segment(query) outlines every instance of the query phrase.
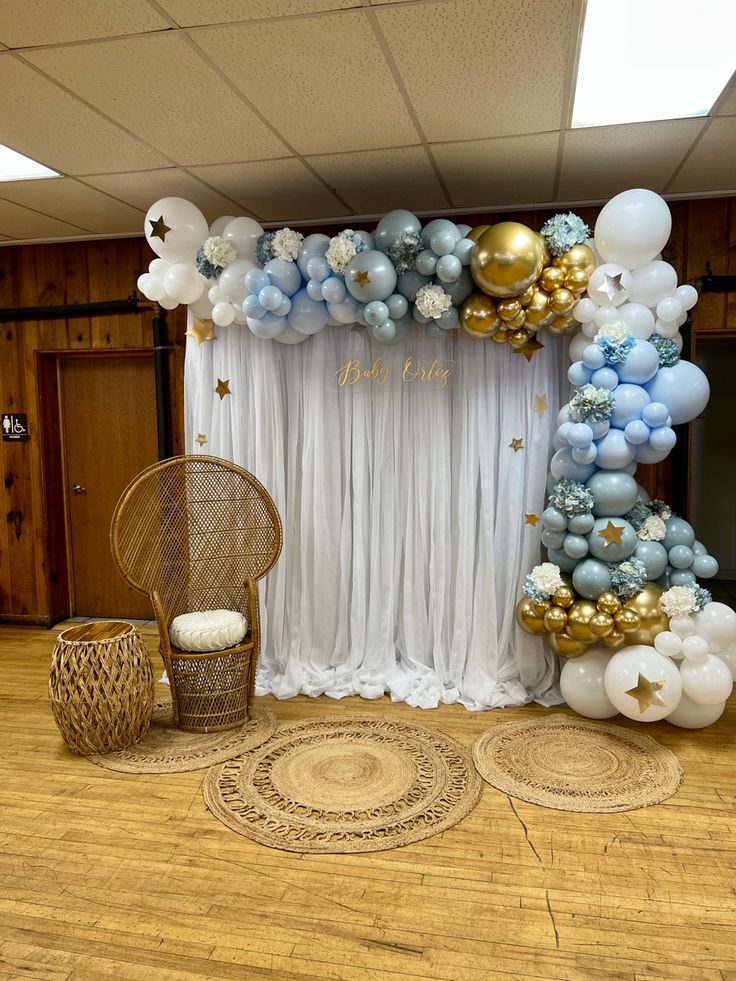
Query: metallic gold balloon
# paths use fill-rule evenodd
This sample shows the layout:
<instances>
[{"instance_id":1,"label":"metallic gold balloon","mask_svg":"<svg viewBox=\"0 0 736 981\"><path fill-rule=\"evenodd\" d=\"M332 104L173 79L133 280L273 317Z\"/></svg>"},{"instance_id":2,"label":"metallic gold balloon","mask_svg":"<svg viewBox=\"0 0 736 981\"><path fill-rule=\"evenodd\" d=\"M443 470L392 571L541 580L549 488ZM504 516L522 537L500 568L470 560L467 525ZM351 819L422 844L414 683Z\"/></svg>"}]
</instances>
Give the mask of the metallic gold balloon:
<instances>
[{"instance_id":1,"label":"metallic gold balloon","mask_svg":"<svg viewBox=\"0 0 736 981\"><path fill-rule=\"evenodd\" d=\"M561 269L553 265L545 267L542 271L539 278L539 286L545 291L550 293L564 284L565 276L565 272Z\"/></svg>"},{"instance_id":2,"label":"metallic gold balloon","mask_svg":"<svg viewBox=\"0 0 736 981\"><path fill-rule=\"evenodd\" d=\"M596 604L599 611L613 615L622 607L622 602L615 593L609 591L601 594L597 599Z\"/></svg>"},{"instance_id":3,"label":"metallic gold balloon","mask_svg":"<svg viewBox=\"0 0 736 981\"><path fill-rule=\"evenodd\" d=\"M576 299L573 293L568 289L564 287L556 288L550 295L549 302L549 308L560 317L569 313L575 305Z\"/></svg>"},{"instance_id":4,"label":"metallic gold balloon","mask_svg":"<svg viewBox=\"0 0 736 981\"><path fill-rule=\"evenodd\" d=\"M596 266L596 261L594 253L588 246L582 244L574 246L564 254L555 258L552 263L566 272L573 268L577 268L581 269L590 277Z\"/></svg>"},{"instance_id":5,"label":"metallic gold balloon","mask_svg":"<svg viewBox=\"0 0 736 981\"><path fill-rule=\"evenodd\" d=\"M574 293L579 293L585 290L588 286L589 278L585 271L577 268L572 268L564 277L564 286L569 289Z\"/></svg>"},{"instance_id":6,"label":"metallic gold balloon","mask_svg":"<svg viewBox=\"0 0 736 981\"><path fill-rule=\"evenodd\" d=\"M556 316L552 315L554 319L544 325L552 334L563 335L573 333L579 329L579 324L572 316Z\"/></svg>"},{"instance_id":7,"label":"metallic gold balloon","mask_svg":"<svg viewBox=\"0 0 736 981\"><path fill-rule=\"evenodd\" d=\"M487 225L478 225L471 229L471 231L467 233L467 238L473 240L471 241L477 242L481 235L491 226Z\"/></svg>"},{"instance_id":8,"label":"metallic gold balloon","mask_svg":"<svg viewBox=\"0 0 736 981\"><path fill-rule=\"evenodd\" d=\"M567 623L567 614L561 607L553 606L544 614L544 625L547 630L553 633L557 633L564 629Z\"/></svg>"},{"instance_id":9,"label":"metallic gold balloon","mask_svg":"<svg viewBox=\"0 0 736 981\"><path fill-rule=\"evenodd\" d=\"M516 297L497 301L496 308L497 313L501 320L508 323L518 316L522 311L521 303Z\"/></svg>"},{"instance_id":10,"label":"metallic gold balloon","mask_svg":"<svg viewBox=\"0 0 736 981\"><path fill-rule=\"evenodd\" d=\"M591 632L597 637L605 637L614 632L614 620L612 616L606 613L598 612L590 618L588 625Z\"/></svg>"},{"instance_id":11,"label":"metallic gold balloon","mask_svg":"<svg viewBox=\"0 0 736 981\"><path fill-rule=\"evenodd\" d=\"M504 344L507 340L509 335L509 331L503 327L491 335L492 340L499 344Z\"/></svg>"},{"instance_id":12,"label":"metallic gold balloon","mask_svg":"<svg viewBox=\"0 0 736 981\"><path fill-rule=\"evenodd\" d=\"M637 611L624 606L616 612L613 616L616 628L620 632L625 634L640 629L641 625L641 619Z\"/></svg>"},{"instance_id":13,"label":"metallic gold balloon","mask_svg":"<svg viewBox=\"0 0 736 981\"><path fill-rule=\"evenodd\" d=\"M545 635L545 630L543 616L541 616L535 611L533 602L530 597L525 596L518 603L516 609L516 618L519 625L525 632L536 635Z\"/></svg>"},{"instance_id":14,"label":"metallic gold balloon","mask_svg":"<svg viewBox=\"0 0 736 981\"><path fill-rule=\"evenodd\" d=\"M471 256L471 271L474 281L484 292L496 297L517 297L525 292L537 279L544 265L544 250L542 238L530 228L517 222L500 222L487 229L477 240Z\"/></svg>"},{"instance_id":15,"label":"metallic gold balloon","mask_svg":"<svg viewBox=\"0 0 736 981\"><path fill-rule=\"evenodd\" d=\"M580 656L588 650L589 644L572 638L563 633L551 633L546 635L546 641L550 648L558 655L571 658Z\"/></svg>"},{"instance_id":16,"label":"metallic gold balloon","mask_svg":"<svg viewBox=\"0 0 736 981\"><path fill-rule=\"evenodd\" d=\"M506 321L506 326L510 329L516 330L525 325L526 317L525 309L520 309L520 312L513 319Z\"/></svg>"},{"instance_id":17,"label":"metallic gold balloon","mask_svg":"<svg viewBox=\"0 0 736 981\"><path fill-rule=\"evenodd\" d=\"M604 644L608 647L615 650L624 646L625 641L624 634L615 630L604 639Z\"/></svg>"},{"instance_id":18,"label":"metallic gold balloon","mask_svg":"<svg viewBox=\"0 0 736 981\"><path fill-rule=\"evenodd\" d=\"M532 600L534 612L538 614L539 616L543 616L544 614L553 604L551 600L547 599L547 600Z\"/></svg>"},{"instance_id":19,"label":"metallic gold balloon","mask_svg":"<svg viewBox=\"0 0 736 981\"><path fill-rule=\"evenodd\" d=\"M652 645L657 634L668 629L669 623L667 616L660 609L659 601L663 591L661 587L652 582L648 582L642 591L624 604L625 607L634 610L641 617L641 626L636 630L625 633L625 645Z\"/></svg>"},{"instance_id":20,"label":"metallic gold balloon","mask_svg":"<svg viewBox=\"0 0 736 981\"><path fill-rule=\"evenodd\" d=\"M520 327L508 335L508 342L513 348L517 349L523 347L528 342L531 335L524 327Z\"/></svg>"},{"instance_id":21,"label":"metallic gold balloon","mask_svg":"<svg viewBox=\"0 0 736 981\"><path fill-rule=\"evenodd\" d=\"M532 300L534 296L535 290L534 284L518 297L518 300L522 307L526 307Z\"/></svg>"},{"instance_id":22,"label":"metallic gold balloon","mask_svg":"<svg viewBox=\"0 0 736 981\"><path fill-rule=\"evenodd\" d=\"M472 336L478 338L487 338L496 332L501 324L496 312L494 301L482 292L476 291L464 301L460 311L460 321L465 331Z\"/></svg>"},{"instance_id":23,"label":"metallic gold balloon","mask_svg":"<svg viewBox=\"0 0 736 981\"><path fill-rule=\"evenodd\" d=\"M566 632L573 638L580 641L593 642L594 636L589 628L589 620L598 612L595 605L592 601L581 599L573 602L567 612L568 620Z\"/></svg>"},{"instance_id":24,"label":"metallic gold balloon","mask_svg":"<svg viewBox=\"0 0 736 981\"><path fill-rule=\"evenodd\" d=\"M552 597L554 604L564 609L568 609L572 606L575 599L574 591L571 585L565 583L557 589Z\"/></svg>"},{"instance_id":25,"label":"metallic gold balloon","mask_svg":"<svg viewBox=\"0 0 736 981\"><path fill-rule=\"evenodd\" d=\"M535 288L533 296L530 302L525 308L527 323L533 325L542 326L544 321L551 316L553 320L555 315L550 313L549 304L549 295L543 289Z\"/></svg>"}]
</instances>

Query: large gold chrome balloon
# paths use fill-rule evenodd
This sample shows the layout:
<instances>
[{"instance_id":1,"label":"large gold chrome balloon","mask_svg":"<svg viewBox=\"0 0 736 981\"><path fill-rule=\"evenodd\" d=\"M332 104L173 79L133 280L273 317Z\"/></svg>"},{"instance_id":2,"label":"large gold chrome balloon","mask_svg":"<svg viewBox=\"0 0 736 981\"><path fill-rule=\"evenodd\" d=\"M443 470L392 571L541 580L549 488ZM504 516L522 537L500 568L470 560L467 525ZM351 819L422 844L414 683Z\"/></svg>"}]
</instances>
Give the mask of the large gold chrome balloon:
<instances>
[{"instance_id":1,"label":"large gold chrome balloon","mask_svg":"<svg viewBox=\"0 0 736 981\"><path fill-rule=\"evenodd\" d=\"M557 257L553 260L553 264L566 272L574 268L582 269L589 277L596 267L596 260L593 252L587 245L581 244L573 247L562 255Z\"/></svg>"},{"instance_id":2,"label":"large gold chrome balloon","mask_svg":"<svg viewBox=\"0 0 736 981\"><path fill-rule=\"evenodd\" d=\"M495 309L494 301L483 292L476 291L464 301L460 311L460 321L465 331L472 336L479 338L489 337L499 329L501 323Z\"/></svg>"},{"instance_id":3,"label":"large gold chrome balloon","mask_svg":"<svg viewBox=\"0 0 736 981\"><path fill-rule=\"evenodd\" d=\"M605 637L613 633L615 628L614 619L611 615L603 612L598 612L590 618L588 625L591 632L597 637Z\"/></svg>"},{"instance_id":4,"label":"large gold chrome balloon","mask_svg":"<svg viewBox=\"0 0 736 981\"><path fill-rule=\"evenodd\" d=\"M588 650L590 644L575 639L568 636L564 633L559 633L553 634L551 633L546 635L546 639L547 643L552 650L559 655L570 658L580 656Z\"/></svg>"},{"instance_id":5,"label":"large gold chrome balloon","mask_svg":"<svg viewBox=\"0 0 736 981\"><path fill-rule=\"evenodd\" d=\"M468 232L466 237L472 241L477 242L480 237L490 226L484 224L473 227L470 232ZM595 269L595 262L594 267Z\"/></svg>"},{"instance_id":6,"label":"large gold chrome balloon","mask_svg":"<svg viewBox=\"0 0 736 981\"><path fill-rule=\"evenodd\" d=\"M590 643L594 640L594 636L590 629L589 624L592 617L598 612L594 602L587 600L582 599L574 601L567 612L568 621L566 631L575 640Z\"/></svg>"},{"instance_id":7,"label":"large gold chrome balloon","mask_svg":"<svg viewBox=\"0 0 736 981\"><path fill-rule=\"evenodd\" d=\"M534 603L530 597L524 596L517 605L516 612L517 622L525 632L536 635L542 635L546 634L543 616L536 611Z\"/></svg>"},{"instance_id":8,"label":"large gold chrome balloon","mask_svg":"<svg viewBox=\"0 0 736 981\"><path fill-rule=\"evenodd\" d=\"M477 239L471 258L471 273L476 284L489 295L502 298L520 296L536 281L544 265L544 246L540 235L524 225L516 222L502 222L491 226Z\"/></svg>"},{"instance_id":9,"label":"large gold chrome balloon","mask_svg":"<svg viewBox=\"0 0 736 981\"><path fill-rule=\"evenodd\" d=\"M663 591L661 587L652 582L647 582L643 590L625 603L624 607L633 610L639 615L641 622L639 629L630 631L625 633L625 642L626 646L639 645L652 645L657 634L668 629L669 623L668 618L661 610L659 601Z\"/></svg>"}]
</instances>

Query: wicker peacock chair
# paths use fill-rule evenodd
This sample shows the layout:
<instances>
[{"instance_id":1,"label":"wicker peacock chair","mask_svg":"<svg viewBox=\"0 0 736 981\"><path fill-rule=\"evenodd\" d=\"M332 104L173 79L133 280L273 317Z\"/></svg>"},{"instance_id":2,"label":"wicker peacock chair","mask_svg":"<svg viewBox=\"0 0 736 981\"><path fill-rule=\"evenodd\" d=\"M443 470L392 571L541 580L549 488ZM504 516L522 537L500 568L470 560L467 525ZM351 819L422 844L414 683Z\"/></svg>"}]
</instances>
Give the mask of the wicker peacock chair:
<instances>
[{"instance_id":1,"label":"wicker peacock chair","mask_svg":"<svg viewBox=\"0 0 736 981\"><path fill-rule=\"evenodd\" d=\"M222 459L201 455L169 458L142 471L123 492L113 515L110 538L113 558L123 577L136 589L149 595L160 630L160 650L170 681L175 724L188 731L206 732L242 726L252 703L260 644L257 581L269 573L280 553L282 541L281 520L270 495L250 473ZM248 620L248 632L241 643L221 651L194 654L176 649L168 634L173 619L181 613L225 609L241 612Z\"/></svg>"}]
</instances>

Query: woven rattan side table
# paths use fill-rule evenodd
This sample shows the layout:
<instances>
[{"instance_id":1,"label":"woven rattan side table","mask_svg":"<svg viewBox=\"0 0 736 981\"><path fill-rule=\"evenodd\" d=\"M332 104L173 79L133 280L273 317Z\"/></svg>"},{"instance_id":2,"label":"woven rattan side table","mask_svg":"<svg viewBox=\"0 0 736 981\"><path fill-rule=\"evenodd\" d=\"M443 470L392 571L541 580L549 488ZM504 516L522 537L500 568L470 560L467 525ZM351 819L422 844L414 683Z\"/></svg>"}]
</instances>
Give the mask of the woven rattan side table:
<instances>
[{"instance_id":1,"label":"woven rattan side table","mask_svg":"<svg viewBox=\"0 0 736 981\"><path fill-rule=\"evenodd\" d=\"M125 748L137 742L148 730L153 703L153 672L149 656L138 631L132 624L120 621L80 623L61 632L53 651L49 684L49 694L53 715L67 745L77 754L105 753Z\"/></svg>"}]
</instances>

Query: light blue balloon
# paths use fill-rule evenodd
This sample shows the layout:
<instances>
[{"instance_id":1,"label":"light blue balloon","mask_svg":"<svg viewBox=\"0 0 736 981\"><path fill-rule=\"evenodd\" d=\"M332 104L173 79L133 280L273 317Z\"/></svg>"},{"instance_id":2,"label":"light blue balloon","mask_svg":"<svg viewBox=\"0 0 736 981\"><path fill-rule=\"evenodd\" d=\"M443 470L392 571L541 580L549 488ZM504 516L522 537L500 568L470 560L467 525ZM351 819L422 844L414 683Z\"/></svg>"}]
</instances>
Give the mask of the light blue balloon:
<instances>
[{"instance_id":1,"label":"light blue balloon","mask_svg":"<svg viewBox=\"0 0 736 981\"><path fill-rule=\"evenodd\" d=\"M580 535L585 535L594 527L594 516L590 513L582 513L571 517L568 522L568 528L570 532Z\"/></svg>"},{"instance_id":2,"label":"light blue balloon","mask_svg":"<svg viewBox=\"0 0 736 981\"><path fill-rule=\"evenodd\" d=\"M676 545L669 549L668 557L670 565L676 569L685 569L690 568L693 563L694 555L691 548L686 545Z\"/></svg>"},{"instance_id":3,"label":"light blue balloon","mask_svg":"<svg viewBox=\"0 0 736 981\"><path fill-rule=\"evenodd\" d=\"M287 319L290 326L299 333L310 335L317 333L326 325L328 312L324 302L316 302L309 297L305 289L301 289L291 298L292 306Z\"/></svg>"},{"instance_id":4,"label":"light blue balloon","mask_svg":"<svg viewBox=\"0 0 736 981\"><path fill-rule=\"evenodd\" d=\"M603 593L611 590L611 578L609 569L606 563L593 558L588 558L579 563L572 572L573 588L586 599L595 600Z\"/></svg>"},{"instance_id":5,"label":"light blue balloon","mask_svg":"<svg viewBox=\"0 0 736 981\"><path fill-rule=\"evenodd\" d=\"M613 470L595 472L587 482L586 487L593 495L595 499L593 510L594 517L621 517L630 511L636 502L638 489L637 484L633 477L624 472Z\"/></svg>"},{"instance_id":6,"label":"light blue balloon","mask_svg":"<svg viewBox=\"0 0 736 981\"><path fill-rule=\"evenodd\" d=\"M564 538L563 549L568 556L577 559L583 559L588 553L589 549L587 539L580 535L568 533Z\"/></svg>"},{"instance_id":7,"label":"light blue balloon","mask_svg":"<svg viewBox=\"0 0 736 981\"><path fill-rule=\"evenodd\" d=\"M661 426L668 425L667 420L669 416L669 411L664 403L660 402L650 402L642 412L642 420L651 428L655 428Z\"/></svg>"},{"instance_id":8,"label":"light blue balloon","mask_svg":"<svg viewBox=\"0 0 736 981\"><path fill-rule=\"evenodd\" d=\"M570 445L574 447L586 447L593 441L593 431L590 426L584 423L574 423L567 432L567 440Z\"/></svg>"},{"instance_id":9,"label":"light blue balloon","mask_svg":"<svg viewBox=\"0 0 736 981\"><path fill-rule=\"evenodd\" d=\"M448 254L443 256L437 261L436 272L437 277L444 283L449 283L456 282L461 276L463 267L461 261L455 255Z\"/></svg>"},{"instance_id":10,"label":"light blue balloon","mask_svg":"<svg viewBox=\"0 0 736 981\"><path fill-rule=\"evenodd\" d=\"M459 223L458 222L457 227L458 231L460 232L462 236L467 236L470 231L471 231L473 226L467 224Z\"/></svg>"},{"instance_id":11,"label":"light blue balloon","mask_svg":"<svg viewBox=\"0 0 736 981\"><path fill-rule=\"evenodd\" d=\"M322 289L322 282L317 279L310 279L306 285L306 291L309 298L317 302L318 302L324 299Z\"/></svg>"},{"instance_id":12,"label":"light blue balloon","mask_svg":"<svg viewBox=\"0 0 736 981\"><path fill-rule=\"evenodd\" d=\"M607 562L617 562L629 557L634 553L637 541L636 531L629 522L621 518L602 517L596 518L593 530L587 536L590 551L593 556ZM620 541L611 541L608 545L602 534L610 523L617 529L621 529Z\"/></svg>"},{"instance_id":13,"label":"light blue balloon","mask_svg":"<svg viewBox=\"0 0 736 981\"><path fill-rule=\"evenodd\" d=\"M439 342L445 340L446 336L446 332L433 321L431 321L425 325L425 335L430 341Z\"/></svg>"},{"instance_id":14,"label":"light blue balloon","mask_svg":"<svg viewBox=\"0 0 736 981\"><path fill-rule=\"evenodd\" d=\"M575 423L571 421L567 421L560 424L558 428L557 433L562 440L564 441L565 445L569 445L568 436L569 433Z\"/></svg>"},{"instance_id":15,"label":"light blue balloon","mask_svg":"<svg viewBox=\"0 0 736 981\"><path fill-rule=\"evenodd\" d=\"M560 426L567 422L572 422L570 411L569 403L565 403L558 412L556 420L558 426Z\"/></svg>"},{"instance_id":16,"label":"light blue balloon","mask_svg":"<svg viewBox=\"0 0 736 981\"><path fill-rule=\"evenodd\" d=\"M274 315L278 317L286 317L289 313L291 309L291 300L289 296L284 296L282 302L278 308L274 311Z\"/></svg>"},{"instance_id":17,"label":"light blue balloon","mask_svg":"<svg viewBox=\"0 0 736 981\"><path fill-rule=\"evenodd\" d=\"M347 291L343 280L334 276L330 276L321 283L321 294L323 299L329 303L340 303L345 297Z\"/></svg>"},{"instance_id":18,"label":"light blue balloon","mask_svg":"<svg viewBox=\"0 0 736 981\"><path fill-rule=\"evenodd\" d=\"M591 381L591 370L585 367L582 361L572 363L568 369L567 376L570 384L577 387L581 387Z\"/></svg>"},{"instance_id":19,"label":"light blue balloon","mask_svg":"<svg viewBox=\"0 0 736 981\"><path fill-rule=\"evenodd\" d=\"M427 276L433 276L436 270L438 258L431 250L424 250L417 255L415 263L416 271L421 274Z\"/></svg>"},{"instance_id":20,"label":"light blue balloon","mask_svg":"<svg viewBox=\"0 0 736 981\"><path fill-rule=\"evenodd\" d=\"M242 307L243 311L247 318L260 319L265 316L267 311L260 305L257 294L248 294L243 302Z\"/></svg>"},{"instance_id":21,"label":"light blue balloon","mask_svg":"<svg viewBox=\"0 0 736 981\"><path fill-rule=\"evenodd\" d=\"M305 238L302 243L297 260L297 265L300 271L305 278L311 278L307 272L307 264L310 258L316 255L324 256L329 245L330 239L328 236L318 233L313 233Z\"/></svg>"},{"instance_id":22,"label":"light blue balloon","mask_svg":"<svg viewBox=\"0 0 736 981\"><path fill-rule=\"evenodd\" d=\"M654 581L660 578L664 573L668 564L668 557L667 552L663 545L659 542L653 541L638 541L635 548L635 557L644 563L646 572L647 580Z\"/></svg>"},{"instance_id":23,"label":"light blue balloon","mask_svg":"<svg viewBox=\"0 0 736 981\"><path fill-rule=\"evenodd\" d=\"M265 310L273 312L280 306L284 297L282 292L277 286L269 285L262 288L258 294L258 302Z\"/></svg>"},{"instance_id":24,"label":"light blue balloon","mask_svg":"<svg viewBox=\"0 0 736 981\"><path fill-rule=\"evenodd\" d=\"M381 343L391 343L395 338L397 330L396 324L392 319L388 318L379 324L369 324L369 332L374 339Z\"/></svg>"},{"instance_id":25,"label":"light blue balloon","mask_svg":"<svg viewBox=\"0 0 736 981\"><path fill-rule=\"evenodd\" d=\"M597 387L605 388L609 390L614 390L617 386L619 382L619 377L613 369L608 367L604 367L595 371L590 378L590 382Z\"/></svg>"},{"instance_id":26,"label":"light blue balloon","mask_svg":"<svg viewBox=\"0 0 736 981\"><path fill-rule=\"evenodd\" d=\"M389 212L381 218L374 233L375 249L384 252L393 245L397 243L403 235L412 233L417 235L421 234L421 222L414 214L404 209L396 209Z\"/></svg>"},{"instance_id":27,"label":"light blue balloon","mask_svg":"<svg viewBox=\"0 0 736 981\"><path fill-rule=\"evenodd\" d=\"M382 301L377 300L367 303L363 314L368 325L378 326L385 323L389 318L389 307ZM393 331L387 339L392 339L395 332L395 325Z\"/></svg>"},{"instance_id":28,"label":"light blue balloon","mask_svg":"<svg viewBox=\"0 0 736 981\"><path fill-rule=\"evenodd\" d=\"M681 360L674 367L661 367L652 380L646 386L652 402L661 402L667 407L673 425L679 425L691 421L702 412L708 401L710 390L707 378L700 368L690 362Z\"/></svg>"},{"instance_id":29,"label":"light blue balloon","mask_svg":"<svg viewBox=\"0 0 736 981\"><path fill-rule=\"evenodd\" d=\"M288 323L286 319L281 317L277 317L272 314L268 313L263 318L257 319L248 317L246 321L251 332L258 337L265 339L274 339L280 335L286 328Z\"/></svg>"},{"instance_id":30,"label":"light blue balloon","mask_svg":"<svg viewBox=\"0 0 736 981\"><path fill-rule=\"evenodd\" d=\"M582 351L582 360L585 366L593 370L601 369L605 364L605 356L599 347L594 344L590 344Z\"/></svg>"},{"instance_id":31,"label":"light blue balloon","mask_svg":"<svg viewBox=\"0 0 736 981\"><path fill-rule=\"evenodd\" d=\"M616 366L616 370L620 381L626 383L643 384L649 381L657 373L659 366L659 356L655 347L649 341L636 338L632 349L623 363Z\"/></svg>"},{"instance_id":32,"label":"light blue balloon","mask_svg":"<svg viewBox=\"0 0 736 981\"><path fill-rule=\"evenodd\" d=\"M394 335L391 339L381 338L376 338L383 346L395 346L404 340L411 331L412 323L411 315L408 314L398 320L391 318L395 326L395 331ZM373 332L379 328L368 327L368 331L374 336Z\"/></svg>"},{"instance_id":33,"label":"light blue balloon","mask_svg":"<svg viewBox=\"0 0 736 981\"><path fill-rule=\"evenodd\" d=\"M470 264L472 253L475 243L472 239L466 238L461 238L455 245L452 254L458 258L463 266L466 266ZM461 226L458 226L458 230L461 230Z\"/></svg>"},{"instance_id":34,"label":"light blue balloon","mask_svg":"<svg viewBox=\"0 0 736 981\"><path fill-rule=\"evenodd\" d=\"M459 327L459 315L457 311L454 307L450 307L450 308L442 312L435 322L445 330L451 330Z\"/></svg>"},{"instance_id":35,"label":"light blue balloon","mask_svg":"<svg viewBox=\"0 0 736 981\"><path fill-rule=\"evenodd\" d=\"M673 429L665 426L654 429L651 431L649 443L652 449L656 451L665 451L669 452L676 444L676 435Z\"/></svg>"},{"instance_id":36,"label":"light blue balloon","mask_svg":"<svg viewBox=\"0 0 736 981\"><path fill-rule=\"evenodd\" d=\"M276 286L287 296L292 296L301 288L302 282L302 277L299 268L296 263L279 259L271 259L264 267L264 271L268 274L271 284Z\"/></svg>"},{"instance_id":37,"label":"light blue balloon","mask_svg":"<svg viewBox=\"0 0 736 981\"><path fill-rule=\"evenodd\" d=\"M365 230L354 230L353 235L362 241L366 250L374 250L376 247L374 237L371 233Z\"/></svg>"},{"instance_id":38,"label":"light blue balloon","mask_svg":"<svg viewBox=\"0 0 736 981\"><path fill-rule=\"evenodd\" d=\"M707 579L712 578L717 575L719 569L719 565L716 559L712 556L705 554L699 554L694 556L692 566L692 570L695 575L700 578Z\"/></svg>"},{"instance_id":39,"label":"light blue balloon","mask_svg":"<svg viewBox=\"0 0 736 981\"><path fill-rule=\"evenodd\" d=\"M550 471L555 481L559 481L563 477L579 481L584 482L591 476L595 469L593 464L588 465L580 464L574 461L570 447L567 447L556 452L550 462Z\"/></svg>"},{"instance_id":40,"label":"light blue balloon","mask_svg":"<svg viewBox=\"0 0 736 981\"><path fill-rule=\"evenodd\" d=\"M596 463L599 468L609 470L621 470L628 464L634 460L636 450L626 440L622 430L611 428L607 434L597 443L598 453Z\"/></svg>"},{"instance_id":41,"label":"light blue balloon","mask_svg":"<svg viewBox=\"0 0 736 981\"><path fill-rule=\"evenodd\" d=\"M685 545L691 548L694 543L695 535L692 526L685 520L676 516L672 516L665 520L665 537L663 541L663 545L668 551L677 545Z\"/></svg>"},{"instance_id":42,"label":"light blue balloon","mask_svg":"<svg viewBox=\"0 0 736 981\"><path fill-rule=\"evenodd\" d=\"M541 542L545 547L553 549L562 549L566 535L566 533L562 531L558 532L544 527L541 533Z\"/></svg>"},{"instance_id":43,"label":"light blue balloon","mask_svg":"<svg viewBox=\"0 0 736 981\"><path fill-rule=\"evenodd\" d=\"M649 464L659 463L669 455L670 449L657 451L653 449L648 441L636 448L636 454L635 458L638 463Z\"/></svg>"},{"instance_id":44,"label":"light blue balloon","mask_svg":"<svg viewBox=\"0 0 736 981\"><path fill-rule=\"evenodd\" d=\"M453 283L444 284L444 290L451 298L454 306L459 308L475 289L475 285L470 272L468 268L463 268L460 277Z\"/></svg>"},{"instance_id":45,"label":"light blue balloon","mask_svg":"<svg viewBox=\"0 0 736 981\"><path fill-rule=\"evenodd\" d=\"M365 305L358 304L355 316L355 322L364 327L370 327L365 317ZM334 318L328 317L328 324ZM328 314L329 312L329 304L328 306ZM336 326L339 322L335 322Z\"/></svg>"},{"instance_id":46,"label":"light blue balloon","mask_svg":"<svg viewBox=\"0 0 736 981\"><path fill-rule=\"evenodd\" d=\"M592 442L584 447L572 447L572 457L575 462L579 464L591 464L595 463L598 454L597 445Z\"/></svg>"},{"instance_id":47,"label":"light blue balloon","mask_svg":"<svg viewBox=\"0 0 736 981\"><path fill-rule=\"evenodd\" d=\"M453 237L455 242L459 241L462 236L457 226L453 222L448 219L439 218L431 221L424 227L421 234L422 240L426 248L431 247L431 242L432 238L437 232L448 231Z\"/></svg>"},{"instance_id":48,"label":"light blue balloon","mask_svg":"<svg viewBox=\"0 0 736 981\"><path fill-rule=\"evenodd\" d=\"M643 410L650 402L649 396L645 389L638 384L624 383L618 385L614 392L614 405L610 421L611 425L622 430L631 421L641 419Z\"/></svg>"},{"instance_id":49,"label":"light blue balloon","mask_svg":"<svg viewBox=\"0 0 736 981\"><path fill-rule=\"evenodd\" d=\"M670 585L670 581L671 567L667 566L665 572L656 580L656 584L662 587L663 590L669 589Z\"/></svg>"},{"instance_id":50,"label":"light blue balloon","mask_svg":"<svg viewBox=\"0 0 736 981\"><path fill-rule=\"evenodd\" d=\"M306 268L308 276L312 279L321 282L331 276L331 271L326 259L320 256L313 256L307 260Z\"/></svg>"},{"instance_id":51,"label":"light blue balloon","mask_svg":"<svg viewBox=\"0 0 736 981\"><path fill-rule=\"evenodd\" d=\"M351 324L357 322L357 315L361 305L351 296L348 293L342 301L335 303L329 303L327 306L328 314L339 324Z\"/></svg>"},{"instance_id":52,"label":"light blue balloon","mask_svg":"<svg viewBox=\"0 0 736 981\"><path fill-rule=\"evenodd\" d=\"M256 268L248 270L245 275L244 280L247 291L251 294L257 294L263 288L270 285L270 278L267 272L262 269Z\"/></svg>"},{"instance_id":53,"label":"light blue balloon","mask_svg":"<svg viewBox=\"0 0 736 981\"><path fill-rule=\"evenodd\" d=\"M610 424L608 420L599 420L599 421L587 423L589 424L593 432L594 439L599 439L607 433L610 428Z\"/></svg>"},{"instance_id":54,"label":"light blue balloon","mask_svg":"<svg viewBox=\"0 0 736 981\"><path fill-rule=\"evenodd\" d=\"M446 229L437 230L431 237L430 242L430 247L437 256L443 256L450 255L459 239L457 237L457 229L454 233Z\"/></svg>"},{"instance_id":55,"label":"light blue balloon","mask_svg":"<svg viewBox=\"0 0 736 981\"><path fill-rule=\"evenodd\" d=\"M548 556L549 560L558 566L562 572L571 573L580 561L569 556L561 549L548 549Z\"/></svg>"},{"instance_id":56,"label":"light blue balloon","mask_svg":"<svg viewBox=\"0 0 736 981\"><path fill-rule=\"evenodd\" d=\"M696 557L702 555L707 555L708 553L707 549L703 543L697 540L695 540L691 546L693 552Z\"/></svg>"},{"instance_id":57,"label":"light blue balloon","mask_svg":"<svg viewBox=\"0 0 736 981\"><path fill-rule=\"evenodd\" d=\"M676 569L669 573L669 582L671 586L690 586L696 584L696 575L689 569Z\"/></svg>"},{"instance_id":58,"label":"light blue balloon","mask_svg":"<svg viewBox=\"0 0 736 981\"><path fill-rule=\"evenodd\" d=\"M385 300L393 293L397 284L397 274L392 262L385 254L377 250L369 250L355 255L350 261L345 273L345 284L349 293L358 300L362 302L369 302L376 299Z\"/></svg>"},{"instance_id":59,"label":"light blue balloon","mask_svg":"<svg viewBox=\"0 0 736 981\"><path fill-rule=\"evenodd\" d=\"M560 510L550 505L542 514L541 519L543 526L554 532L562 532L567 530L568 524L568 520L565 514Z\"/></svg>"},{"instance_id":60,"label":"light blue balloon","mask_svg":"<svg viewBox=\"0 0 736 981\"><path fill-rule=\"evenodd\" d=\"M409 305L407 299L399 293L395 293L387 298L386 302L389 312L390 317L396 321L407 315L409 311Z\"/></svg>"},{"instance_id":61,"label":"light blue balloon","mask_svg":"<svg viewBox=\"0 0 736 981\"><path fill-rule=\"evenodd\" d=\"M624 434L628 442L637 446L647 443L651 432L648 426L640 419L636 419L626 424L624 428Z\"/></svg>"}]
</instances>

